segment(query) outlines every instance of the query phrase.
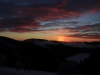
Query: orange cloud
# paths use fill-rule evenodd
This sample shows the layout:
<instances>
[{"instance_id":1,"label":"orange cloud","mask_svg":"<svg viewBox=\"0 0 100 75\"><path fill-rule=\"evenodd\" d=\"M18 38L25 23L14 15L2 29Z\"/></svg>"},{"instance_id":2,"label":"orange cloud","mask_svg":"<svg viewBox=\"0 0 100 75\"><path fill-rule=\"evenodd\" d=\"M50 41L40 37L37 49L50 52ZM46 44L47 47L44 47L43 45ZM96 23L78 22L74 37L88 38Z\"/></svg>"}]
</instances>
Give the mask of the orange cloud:
<instances>
[{"instance_id":1,"label":"orange cloud","mask_svg":"<svg viewBox=\"0 0 100 75\"><path fill-rule=\"evenodd\" d=\"M63 6L69 1L67 0L62 0L62 3L57 5L53 7L51 6L52 7L48 6L44 6L34 7L29 7L25 6L27 7L23 7L17 8L17 10L19 15L24 16L30 15L33 16L34 19L41 20L48 20L61 19L65 18L69 19L81 16L80 12L77 11L73 9L70 9L66 7L61 7Z\"/></svg>"}]
</instances>

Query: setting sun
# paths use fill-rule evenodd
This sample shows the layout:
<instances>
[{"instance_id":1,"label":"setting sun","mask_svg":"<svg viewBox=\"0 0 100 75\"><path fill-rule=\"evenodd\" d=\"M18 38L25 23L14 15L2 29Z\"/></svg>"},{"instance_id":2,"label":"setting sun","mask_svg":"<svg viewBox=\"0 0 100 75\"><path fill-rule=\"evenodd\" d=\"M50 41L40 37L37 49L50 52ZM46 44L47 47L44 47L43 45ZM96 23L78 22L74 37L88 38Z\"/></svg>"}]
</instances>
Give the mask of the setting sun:
<instances>
[{"instance_id":1,"label":"setting sun","mask_svg":"<svg viewBox=\"0 0 100 75\"><path fill-rule=\"evenodd\" d=\"M64 37L63 36L59 36L58 39L58 41L65 41Z\"/></svg>"},{"instance_id":2,"label":"setting sun","mask_svg":"<svg viewBox=\"0 0 100 75\"><path fill-rule=\"evenodd\" d=\"M58 36L57 39L57 41L69 42L70 42L70 38L62 36Z\"/></svg>"}]
</instances>

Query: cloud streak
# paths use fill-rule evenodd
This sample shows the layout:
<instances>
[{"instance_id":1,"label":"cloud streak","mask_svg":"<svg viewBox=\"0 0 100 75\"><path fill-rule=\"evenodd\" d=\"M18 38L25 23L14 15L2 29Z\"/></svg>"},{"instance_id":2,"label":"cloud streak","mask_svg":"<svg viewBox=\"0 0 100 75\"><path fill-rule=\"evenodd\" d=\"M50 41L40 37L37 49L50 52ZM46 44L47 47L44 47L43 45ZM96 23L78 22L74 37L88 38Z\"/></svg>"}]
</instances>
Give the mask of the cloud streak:
<instances>
[{"instance_id":1,"label":"cloud streak","mask_svg":"<svg viewBox=\"0 0 100 75\"><path fill-rule=\"evenodd\" d=\"M63 29L70 33L70 34L65 33L65 36L70 37L84 38L85 38L89 39L87 38L95 39L100 39L100 23L96 24L90 25L87 25L75 28L67 28Z\"/></svg>"}]
</instances>

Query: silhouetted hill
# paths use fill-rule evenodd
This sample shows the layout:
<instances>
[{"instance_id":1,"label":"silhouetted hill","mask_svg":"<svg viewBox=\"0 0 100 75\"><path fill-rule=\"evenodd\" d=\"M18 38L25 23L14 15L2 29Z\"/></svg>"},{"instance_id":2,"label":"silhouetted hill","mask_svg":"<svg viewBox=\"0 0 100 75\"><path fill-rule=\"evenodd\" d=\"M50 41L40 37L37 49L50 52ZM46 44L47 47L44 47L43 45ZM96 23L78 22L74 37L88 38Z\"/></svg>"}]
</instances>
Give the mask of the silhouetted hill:
<instances>
[{"instance_id":1,"label":"silhouetted hill","mask_svg":"<svg viewBox=\"0 0 100 75\"><path fill-rule=\"evenodd\" d=\"M52 71L57 71L57 67L61 64L59 63L66 61L66 57L67 57L80 53L90 53L94 50L96 49L100 49L100 43L95 43L95 45L94 47L94 43L85 43L87 42L80 43L82 42L74 43L62 42L54 41L50 41L42 39L27 39L23 41L20 41L16 40L6 37L0 36L0 63L6 66L15 67L16 62L20 61L23 66L24 67L20 67L23 68L39 70ZM26 64L32 65L30 67L26 67L23 65L27 65Z\"/></svg>"}]
</instances>

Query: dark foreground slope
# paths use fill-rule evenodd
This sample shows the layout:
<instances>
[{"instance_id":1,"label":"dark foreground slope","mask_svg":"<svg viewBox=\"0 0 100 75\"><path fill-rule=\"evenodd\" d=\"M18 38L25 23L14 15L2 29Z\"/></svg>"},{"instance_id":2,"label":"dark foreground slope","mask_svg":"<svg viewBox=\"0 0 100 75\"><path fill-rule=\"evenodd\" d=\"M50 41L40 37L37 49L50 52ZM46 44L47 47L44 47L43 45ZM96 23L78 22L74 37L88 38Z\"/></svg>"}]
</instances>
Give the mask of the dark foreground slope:
<instances>
[{"instance_id":1,"label":"dark foreground slope","mask_svg":"<svg viewBox=\"0 0 100 75\"><path fill-rule=\"evenodd\" d=\"M1 36L0 39L0 66L5 66L16 67L18 69L22 68L27 69L41 70L50 71L57 71L58 66L63 62L67 61L66 60L66 57L74 55L78 53L91 53L93 50L98 49L100 48L100 46L99 48L100 43L67 43L63 42L51 41L40 39L29 39L22 41L18 41L10 38L4 37ZM76 46L79 45L81 46Z\"/></svg>"},{"instance_id":2,"label":"dark foreground slope","mask_svg":"<svg viewBox=\"0 0 100 75\"><path fill-rule=\"evenodd\" d=\"M82 73L95 75L96 74L100 74L100 68L99 70L100 66L100 50L99 52L100 49L97 49L93 51L89 57L90 58L84 59L86 60L82 63L81 68Z\"/></svg>"}]
</instances>

